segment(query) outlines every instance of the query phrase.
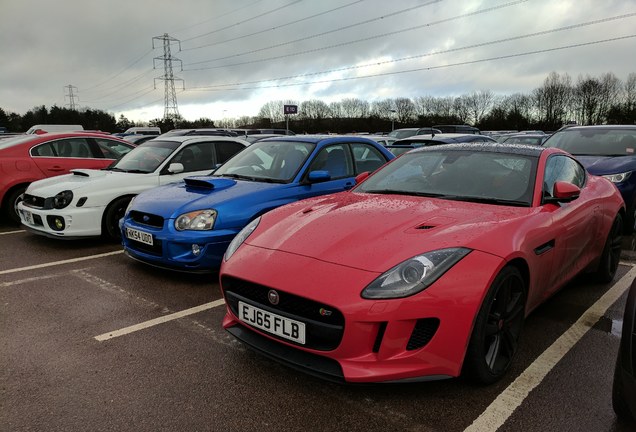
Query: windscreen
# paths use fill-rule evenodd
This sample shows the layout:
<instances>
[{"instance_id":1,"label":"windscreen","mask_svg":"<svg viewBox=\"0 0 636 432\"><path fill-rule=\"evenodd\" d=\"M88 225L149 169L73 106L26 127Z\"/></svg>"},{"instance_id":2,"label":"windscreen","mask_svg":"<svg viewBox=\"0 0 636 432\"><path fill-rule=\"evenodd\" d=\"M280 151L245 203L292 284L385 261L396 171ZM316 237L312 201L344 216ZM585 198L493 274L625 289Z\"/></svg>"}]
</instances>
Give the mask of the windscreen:
<instances>
[{"instance_id":1,"label":"windscreen","mask_svg":"<svg viewBox=\"0 0 636 432\"><path fill-rule=\"evenodd\" d=\"M124 156L119 161L107 168L108 170L133 173L148 173L153 172L180 146L181 142L167 141L157 141L156 139L144 143L132 150Z\"/></svg>"},{"instance_id":2,"label":"windscreen","mask_svg":"<svg viewBox=\"0 0 636 432\"><path fill-rule=\"evenodd\" d=\"M572 128L557 132L543 143L545 147L555 147L566 151L573 155L580 156L617 156L634 155L636 151L636 129L604 128Z\"/></svg>"},{"instance_id":3,"label":"windscreen","mask_svg":"<svg viewBox=\"0 0 636 432\"><path fill-rule=\"evenodd\" d=\"M518 206L531 206L533 190L536 173L537 158L529 155L497 152L453 150L451 151L415 151L404 154L383 168L356 188L355 192L422 196L456 200Z\"/></svg>"}]
</instances>

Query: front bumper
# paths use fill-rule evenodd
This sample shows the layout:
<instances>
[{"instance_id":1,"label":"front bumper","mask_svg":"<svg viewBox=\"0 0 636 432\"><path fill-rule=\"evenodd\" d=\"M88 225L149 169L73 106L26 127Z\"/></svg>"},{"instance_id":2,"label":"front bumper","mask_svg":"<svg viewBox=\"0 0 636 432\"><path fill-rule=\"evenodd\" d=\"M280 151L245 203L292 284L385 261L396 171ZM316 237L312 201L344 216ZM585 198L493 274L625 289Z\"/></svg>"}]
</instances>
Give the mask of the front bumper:
<instances>
[{"instance_id":1,"label":"front bumper","mask_svg":"<svg viewBox=\"0 0 636 432\"><path fill-rule=\"evenodd\" d=\"M474 251L457 264L426 290L405 299L369 300L360 297L361 290L380 274L374 273L279 251L264 250L244 243L230 261L224 263L220 276L222 289L226 302L226 314L223 321L224 328L240 340L259 351L293 367L334 381L357 382L381 382L427 380L459 376L474 320L486 291L504 262L498 257ZM324 304L319 308L341 313L344 319L341 334L335 348L313 345L309 329L305 346L280 338L241 321L235 312L236 282L249 284L255 295L242 301L290 319L311 323L320 320L317 304ZM305 306L291 312L289 307L281 307L257 301L264 296L263 292L273 289L280 293L281 301L285 296L300 297ZM434 333L422 338L422 325L435 320L439 324L425 331Z\"/></svg>"},{"instance_id":2,"label":"front bumper","mask_svg":"<svg viewBox=\"0 0 636 432\"><path fill-rule=\"evenodd\" d=\"M98 236L102 235L102 229L101 225L102 217L105 207L88 207L84 208L72 207L68 207L60 210L56 209L48 209L46 210L25 206L22 202L18 204L18 212L22 225L30 232L52 238L73 239L79 239ZM55 228L55 221L59 221L61 228Z\"/></svg>"},{"instance_id":3,"label":"front bumper","mask_svg":"<svg viewBox=\"0 0 636 432\"><path fill-rule=\"evenodd\" d=\"M165 227L171 224L173 220L167 220L162 228L138 224L126 219L120 225L122 236L122 242L126 254L137 261L157 267L172 270L195 273L209 273L218 271L225 251L238 230L185 231L181 232ZM151 246L129 238L127 234L127 228L138 230L152 235L153 245ZM193 252L193 245L197 245L198 253Z\"/></svg>"}]
</instances>

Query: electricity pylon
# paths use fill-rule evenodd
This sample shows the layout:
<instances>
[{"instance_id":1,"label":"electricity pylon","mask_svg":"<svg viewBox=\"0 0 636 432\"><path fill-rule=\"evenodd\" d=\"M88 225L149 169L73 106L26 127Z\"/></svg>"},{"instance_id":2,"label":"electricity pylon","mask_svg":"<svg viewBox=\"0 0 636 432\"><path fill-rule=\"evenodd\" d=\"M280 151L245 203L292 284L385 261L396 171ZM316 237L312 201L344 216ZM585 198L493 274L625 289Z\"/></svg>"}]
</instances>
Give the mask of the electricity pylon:
<instances>
[{"instance_id":1,"label":"electricity pylon","mask_svg":"<svg viewBox=\"0 0 636 432\"><path fill-rule=\"evenodd\" d=\"M69 84L69 85L64 87L64 89L68 89L68 96L65 92L65 100L67 96L69 99L69 104L66 104L69 106L70 110L76 110L75 97L73 90L77 90L77 87L73 86Z\"/></svg>"},{"instance_id":2,"label":"electricity pylon","mask_svg":"<svg viewBox=\"0 0 636 432\"><path fill-rule=\"evenodd\" d=\"M171 56L170 44L177 42L181 51L180 41L165 33L161 36L153 37L152 41L154 50L155 46L155 39L163 41L164 55L153 59L153 69L156 69L155 60L163 60L164 75L154 79L154 86L156 89L156 80L163 80L165 89L165 101L164 120L170 119L174 121L182 118L179 114L174 81L181 81L185 91L185 85L184 80L173 75L173 71L172 62L181 62L181 71L183 71L182 63L180 59Z\"/></svg>"}]
</instances>

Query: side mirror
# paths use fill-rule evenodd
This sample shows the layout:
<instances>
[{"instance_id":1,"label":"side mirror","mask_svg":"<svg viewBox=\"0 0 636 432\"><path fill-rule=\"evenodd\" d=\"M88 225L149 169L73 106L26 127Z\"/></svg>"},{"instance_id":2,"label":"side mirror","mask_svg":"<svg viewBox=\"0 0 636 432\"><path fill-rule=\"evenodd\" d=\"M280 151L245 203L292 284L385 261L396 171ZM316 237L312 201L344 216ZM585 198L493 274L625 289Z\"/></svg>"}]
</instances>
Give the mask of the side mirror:
<instances>
[{"instance_id":1,"label":"side mirror","mask_svg":"<svg viewBox=\"0 0 636 432\"><path fill-rule=\"evenodd\" d=\"M554 185L553 192L553 196L549 197L544 200L546 202L552 202L565 203L573 201L579 197L581 192L580 188L573 184L568 182L562 181L557 181Z\"/></svg>"},{"instance_id":2,"label":"side mirror","mask_svg":"<svg viewBox=\"0 0 636 432\"><path fill-rule=\"evenodd\" d=\"M311 171L308 176L307 179L309 183L316 183L323 182L331 180L331 176L329 172L325 170L317 170L315 171Z\"/></svg>"},{"instance_id":3,"label":"side mirror","mask_svg":"<svg viewBox=\"0 0 636 432\"><path fill-rule=\"evenodd\" d=\"M184 168L183 164L179 163L171 163L167 169L168 173L173 174L177 174L179 173L184 172Z\"/></svg>"},{"instance_id":4,"label":"side mirror","mask_svg":"<svg viewBox=\"0 0 636 432\"><path fill-rule=\"evenodd\" d=\"M370 173L369 171L361 173L355 177L355 183L356 185L362 182L367 178L369 177Z\"/></svg>"}]
</instances>

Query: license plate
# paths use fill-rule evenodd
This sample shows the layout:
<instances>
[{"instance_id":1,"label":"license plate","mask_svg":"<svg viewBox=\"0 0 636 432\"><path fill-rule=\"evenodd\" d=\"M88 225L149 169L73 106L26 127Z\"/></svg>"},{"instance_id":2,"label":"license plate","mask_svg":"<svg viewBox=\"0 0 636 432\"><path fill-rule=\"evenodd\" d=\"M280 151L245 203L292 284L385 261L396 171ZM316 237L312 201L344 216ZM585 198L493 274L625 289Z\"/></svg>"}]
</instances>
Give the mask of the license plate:
<instances>
[{"instance_id":1,"label":"license plate","mask_svg":"<svg viewBox=\"0 0 636 432\"><path fill-rule=\"evenodd\" d=\"M126 234L127 238L149 245L153 246L153 238L152 234L146 232L131 228L126 227Z\"/></svg>"},{"instance_id":2,"label":"license plate","mask_svg":"<svg viewBox=\"0 0 636 432\"><path fill-rule=\"evenodd\" d=\"M34 224L33 216L31 212L30 211L22 210L22 214L27 224L32 225Z\"/></svg>"},{"instance_id":3,"label":"license plate","mask_svg":"<svg viewBox=\"0 0 636 432\"><path fill-rule=\"evenodd\" d=\"M305 324L301 322L277 315L261 309L239 301L238 306L239 315L238 316L240 320L260 329L278 336L301 344L305 344Z\"/></svg>"}]
</instances>

